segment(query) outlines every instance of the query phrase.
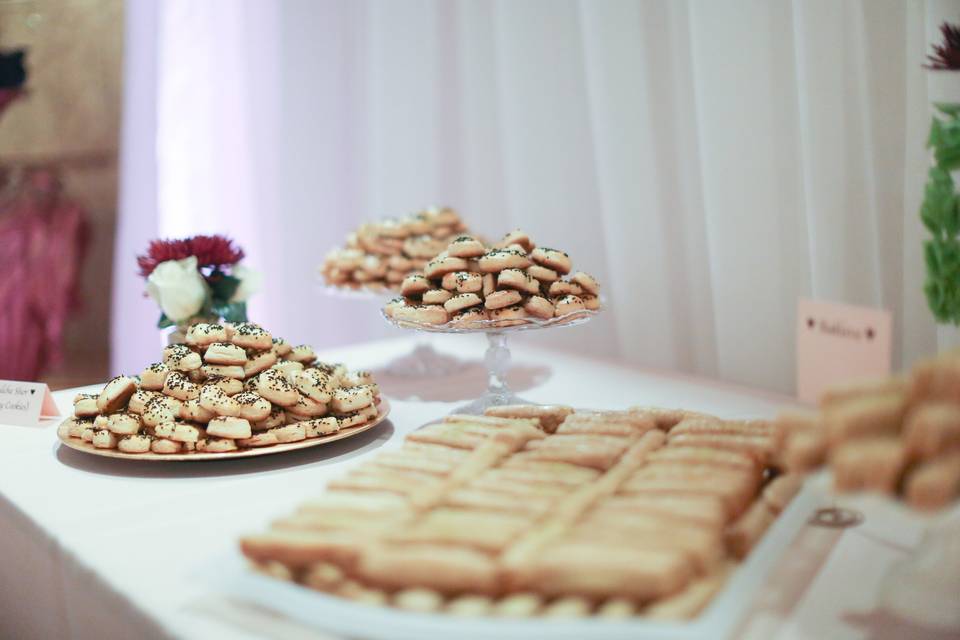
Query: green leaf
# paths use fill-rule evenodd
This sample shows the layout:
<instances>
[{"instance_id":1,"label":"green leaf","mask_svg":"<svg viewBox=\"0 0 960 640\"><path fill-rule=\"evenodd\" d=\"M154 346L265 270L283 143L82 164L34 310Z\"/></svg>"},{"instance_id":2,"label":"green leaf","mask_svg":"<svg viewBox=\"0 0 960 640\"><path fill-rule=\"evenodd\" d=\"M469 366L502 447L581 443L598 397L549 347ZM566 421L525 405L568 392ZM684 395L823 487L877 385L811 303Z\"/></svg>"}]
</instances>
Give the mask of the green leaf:
<instances>
[{"instance_id":1,"label":"green leaf","mask_svg":"<svg viewBox=\"0 0 960 640\"><path fill-rule=\"evenodd\" d=\"M960 103L934 103L933 106L939 111L944 114L955 118L960 117Z\"/></svg>"},{"instance_id":2,"label":"green leaf","mask_svg":"<svg viewBox=\"0 0 960 640\"><path fill-rule=\"evenodd\" d=\"M247 321L246 302L236 302L234 303L228 303L214 306L212 311L228 322L243 322Z\"/></svg>"},{"instance_id":3,"label":"green leaf","mask_svg":"<svg viewBox=\"0 0 960 640\"><path fill-rule=\"evenodd\" d=\"M928 180L924 192L924 199L921 205L920 215L922 222L935 238L943 236L954 237L960 230L960 222L957 210L958 198L954 190L954 183L949 173L936 166L929 169Z\"/></svg>"},{"instance_id":4,"label":"green leaf","mask_svg":"<svg viewBox=\"0 0 960 640\"><path fill-rule=\"evenodd\" d=\"M940 145L942 138L942 122L934 116L931 121L931 125L927 141L927 148L936 148Z\"/></svg>"},{"instance_id":5,"label":"green leaf","mask_svg":"<svg viewBox=\"0 0 960 640\"><path fill-rule=\"evenodd\" d=\"M161 313L160 317L157 324L157 328L164 329L175 325L175 323L171 320L163 313Z\"/></svg>"},{"instance_id":6,"label":"green leaf","mask_svg":"<svg viewBox=\"0 0 960 640\"><path fill-rule=\"evenodd\" d=\"M207 281L210 288L212 297L216 304L227 304L233 296L240 284L240 280L233 276L224 274L218 271L214 271L210 276Z\"/></svg>"}]
</instances>

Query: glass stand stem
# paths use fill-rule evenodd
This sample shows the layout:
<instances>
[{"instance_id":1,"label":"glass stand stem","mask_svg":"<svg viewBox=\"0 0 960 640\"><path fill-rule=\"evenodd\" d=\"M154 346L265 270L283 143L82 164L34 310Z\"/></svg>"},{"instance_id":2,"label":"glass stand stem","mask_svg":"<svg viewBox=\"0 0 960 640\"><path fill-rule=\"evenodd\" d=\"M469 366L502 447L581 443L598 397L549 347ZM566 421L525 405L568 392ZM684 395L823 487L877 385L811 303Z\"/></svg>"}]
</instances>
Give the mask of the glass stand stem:
<instances>
[{"instance_id":1,"label":"glass stand stem","mask_svg":"<svg viewBox=\"0 0 960 640\"><path fill-rule=\"evenodd\" d=\"M488 377L487 396L494 398L506 398L512 395L506 380L506 374L510 366L511 356L507 343L507 336L502 333L492 332L487 334L488 344L484 359L487 370Z\"/></svg>"},{"instance_id":2,"label":"glass stand stem","mask_svg":"<svg viewBox=\"0 0 960 640\"><path fill-rule=\"evenodd\" d=\"M452 413L461 414L481 415L489 407L513 404L531 404L530 402L516 396L509 387L506 376L510 366L511 356L507 343L507 335L502 332L487 332L488 347L485 353L484 361L487 372L487 388L484 395L471 403L457 408Z\"/></svg>"}]
</instances>

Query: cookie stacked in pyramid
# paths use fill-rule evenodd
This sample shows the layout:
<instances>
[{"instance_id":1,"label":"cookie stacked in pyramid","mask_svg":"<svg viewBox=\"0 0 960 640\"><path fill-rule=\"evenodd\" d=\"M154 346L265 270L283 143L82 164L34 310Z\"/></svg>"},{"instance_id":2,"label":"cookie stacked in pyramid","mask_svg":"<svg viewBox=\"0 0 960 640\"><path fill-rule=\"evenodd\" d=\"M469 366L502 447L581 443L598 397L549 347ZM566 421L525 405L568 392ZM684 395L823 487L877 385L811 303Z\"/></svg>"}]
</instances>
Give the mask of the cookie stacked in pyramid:
<instances>
[{"instance_id":1,"label":"cookie stacked in pyramid","mask_svg":"<svg viewBox=\"0 0 960 640\"><path fill-rule=\"evenodd\" d=\"M392 218L364 224L348 236L346 246L328 253L320 269L326 284L337 287L397 290L401 281L410 273L422 270L430 259L442 251L453 237L466 231L466 227L458 214L451 208L430 209L402 218Z\"/></svg>"},{"instance_id":2,"label":"cookie stacked in pyramid","mask_svg":"<svg viewBox=\"0 0 960 640\"><path fill-rule=\"evenodd\" d=\"M441 252L428 262L422 273L409 274L401 283L402 296L387 303L383 313L397 321L435 325L449 324L459 328L474 328L484 326L511 326L528 322L531 318L541 322L558 321L600 309L599 284L595 278L581 271L573 271L570 256L561 250L537 246L524 231L514 229L492 248L470 235L459 235Z\"/></svg>"},{"instance_id":3,"label":"cookie stacked in pyramid","mask_svg":"<svg viewBox=\"0 0 960 640\"><path fill-rule=\"evenodd\" d=\"M344 365L319 362L309 345L292 346L256 324L247 322L235 324L196 324L190 327L182 344L172 344L163 349L162 361L148 366L137 376L119 376L109 381L100 394L79 394L74 400L74 414L60 426L60 437L78 438L99 449L116 449L127 454L171 454L195 452L225 453L247 448L265 447L333 434L343 429L359 427L378 417L379 390L368 371L349 372Z\"/></svg>"}]
</instances>

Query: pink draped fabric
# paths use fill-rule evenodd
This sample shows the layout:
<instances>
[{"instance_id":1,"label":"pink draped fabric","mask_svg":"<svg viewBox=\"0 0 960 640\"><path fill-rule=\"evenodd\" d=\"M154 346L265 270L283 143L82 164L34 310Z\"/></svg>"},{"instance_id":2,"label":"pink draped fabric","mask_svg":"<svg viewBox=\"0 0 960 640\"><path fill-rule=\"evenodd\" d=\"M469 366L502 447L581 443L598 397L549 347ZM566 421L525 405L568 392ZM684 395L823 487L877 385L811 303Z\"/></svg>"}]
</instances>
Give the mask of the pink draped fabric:
<instances>
[{"instance_id":1,"label":"pink draped fabric","mask_svg":"<svg viewBox=\"0 0 960 640\"><path fill-rule=\"evenodd\" d=\"M49 170L28 170L15 187L8 187L9 194L0 196L0 325L0 379L35 380L46 367L57 364L62 358L62 337L68 314L79 306L79 275L86 242L87 226L84 211L75 204L60 198L58 180Z\"/></svg>"}]
</instances>

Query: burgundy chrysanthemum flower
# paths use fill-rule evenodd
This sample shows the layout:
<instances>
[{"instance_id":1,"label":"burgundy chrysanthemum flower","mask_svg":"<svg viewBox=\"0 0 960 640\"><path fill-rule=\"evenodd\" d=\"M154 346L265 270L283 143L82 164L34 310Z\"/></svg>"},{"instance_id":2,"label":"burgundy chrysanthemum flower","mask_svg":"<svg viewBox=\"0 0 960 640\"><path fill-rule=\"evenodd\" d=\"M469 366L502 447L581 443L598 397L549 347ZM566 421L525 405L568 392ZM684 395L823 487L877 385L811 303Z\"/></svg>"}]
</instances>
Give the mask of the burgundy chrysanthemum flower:
<instances>
[{"instance_id":1,"label":"burgundy chrysanthemum flower","mask_svg":"<svg viewBox=\"0 0 960 640\"><path fill-rule=\"evenodd\" d=\"M151 241L146 254L136 257L141 277L147 278L160 263L170 260L178 260L193 256L197 257L198 267L202 268L206 267L221 268L235 264L244 258L244 251L233 243L231 239L221 235L206 236L198 235L186 239L164 240L157 240Z\"/></svg>"},{"instance_id":2,"label":"burgundy chrysanthemum flower","mask_svg":"<svg viewBox=\"0 0 960 640\"><path fill-rule=\"evenodd\" d=\"M934 53L927 56L929 63L923 67L933 70L960 70L960 25L944 22L940 28L943 39L942 45L931 45Z\"/></svg>"}]
</instances>

